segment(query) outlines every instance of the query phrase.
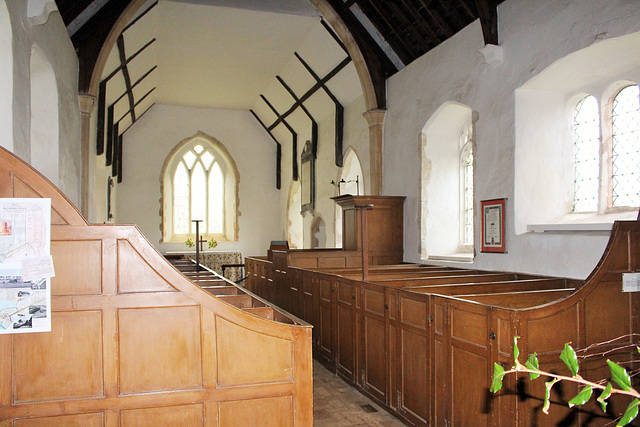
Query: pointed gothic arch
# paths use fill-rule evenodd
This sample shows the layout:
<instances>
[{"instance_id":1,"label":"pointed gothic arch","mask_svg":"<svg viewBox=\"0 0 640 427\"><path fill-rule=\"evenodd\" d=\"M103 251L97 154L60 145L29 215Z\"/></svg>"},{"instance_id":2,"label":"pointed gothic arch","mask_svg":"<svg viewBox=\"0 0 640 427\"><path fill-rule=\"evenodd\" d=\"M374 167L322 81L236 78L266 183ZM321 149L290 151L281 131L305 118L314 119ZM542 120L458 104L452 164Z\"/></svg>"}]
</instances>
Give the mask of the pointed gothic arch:
<instances>
[{"instance_id":1,"label":"pointed gothic arch","mask_svg":"<svg viewBox=\"0 0 640 427\"><path fill-rule=\"evenodd\" d=\"M238 218L239 214L239 185L240 177L235 161L223 144L215 138L200 131L178 143L165 159L160 178L162 196L161 201L162 237L161 242L182 241L194 234L191 224L192 219L201 219L205 222L202 234L208 239L212 238L225 241L237 241L239 236ZM196 194L196 187L201 188L200 195Z\"/></svg>"}]
</instances>

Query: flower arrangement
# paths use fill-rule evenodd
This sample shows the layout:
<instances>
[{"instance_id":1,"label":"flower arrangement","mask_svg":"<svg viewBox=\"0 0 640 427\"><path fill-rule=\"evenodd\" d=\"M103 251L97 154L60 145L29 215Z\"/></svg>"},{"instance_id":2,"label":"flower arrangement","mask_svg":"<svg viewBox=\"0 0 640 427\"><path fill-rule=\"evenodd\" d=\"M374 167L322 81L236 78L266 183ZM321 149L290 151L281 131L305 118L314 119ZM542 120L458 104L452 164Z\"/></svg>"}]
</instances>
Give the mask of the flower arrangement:
<instances>
[{"instance_id":1,"label":"flower arrangement","mask_svg":"<svg viewBox=\"0 0 640 427\"><path fill-rule=\"evenodd\" d=\"M188 238L185 242L186 245L190 248L194 246L195 245L194 241L190 238Z\"/></svg>"},{"instance_id":2,"label":"flower arrangement","mask_svg":"<svg viewBox=\"0 0 640 427\"><path fill-rule=\"evenodd\" d=\"M210 250L211 249L215 248L218 244L218 242L214 239L213 238L208 242L208 246Z\"/></svg>"}]
</instances>

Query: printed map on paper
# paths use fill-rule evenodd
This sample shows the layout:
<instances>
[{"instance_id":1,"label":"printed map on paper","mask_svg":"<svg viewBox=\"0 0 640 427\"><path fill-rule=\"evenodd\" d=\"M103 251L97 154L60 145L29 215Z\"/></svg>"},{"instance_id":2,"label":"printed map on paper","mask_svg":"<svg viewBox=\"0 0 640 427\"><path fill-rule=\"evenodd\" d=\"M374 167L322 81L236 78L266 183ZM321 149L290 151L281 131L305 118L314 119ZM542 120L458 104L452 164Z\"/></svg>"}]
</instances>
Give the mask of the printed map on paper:
<instances>
[{"instance_id":1,"label":"printed map on paper","mask_svg":"<svg viewBox=\"0 0 640 427\"><path fill-rule=\"evenodd\" d=\"M23 275L23 262L32 262L50 255L50 227L51 205L50 199L38 199L34 198L24 199L11 198L9 199L0 199L0 333L39 332L50 330L50 279L46 277L30 277L27 281Z\"/></svg>"}]
</instances>

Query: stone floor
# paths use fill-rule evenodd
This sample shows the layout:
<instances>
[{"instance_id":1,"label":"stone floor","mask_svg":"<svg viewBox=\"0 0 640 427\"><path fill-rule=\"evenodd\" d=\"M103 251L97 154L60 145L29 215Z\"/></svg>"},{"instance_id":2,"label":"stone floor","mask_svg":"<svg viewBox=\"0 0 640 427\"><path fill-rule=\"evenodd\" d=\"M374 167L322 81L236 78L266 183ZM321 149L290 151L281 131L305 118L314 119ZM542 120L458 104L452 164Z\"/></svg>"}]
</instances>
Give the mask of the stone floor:
<instances>
[{"instance_id":1,"label":"stone floor","mask_svg":"<svg viewBox=\"0 0 640 427\"><path fill-rule=\"evenodd\" d=\"M404 426L401 422L362 394L325 368L318 362L314 360L313 364L314 420L314 426L383 426L387 427L398 426Z\"/></svg>"}]
</instances>

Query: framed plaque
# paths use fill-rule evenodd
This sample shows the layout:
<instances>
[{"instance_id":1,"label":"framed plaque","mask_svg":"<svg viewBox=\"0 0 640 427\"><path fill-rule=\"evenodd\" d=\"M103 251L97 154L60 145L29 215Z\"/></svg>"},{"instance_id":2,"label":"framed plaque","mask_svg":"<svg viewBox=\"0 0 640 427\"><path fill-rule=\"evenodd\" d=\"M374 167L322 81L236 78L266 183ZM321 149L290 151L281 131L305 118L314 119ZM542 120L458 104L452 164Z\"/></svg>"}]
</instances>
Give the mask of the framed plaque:
<instances>
[{"instance_id":1,"label":"framed plaque","mask_svg":"<svg viewBox=\"0 0 640 427\"><path fill-rule=\"evenodd\" d=\"M482 243L481 252L505 253L505 224L504 215L506 199L502 199L481 201L482 228L481 232L482 236Z\"/></svg>"}]
</instances>

